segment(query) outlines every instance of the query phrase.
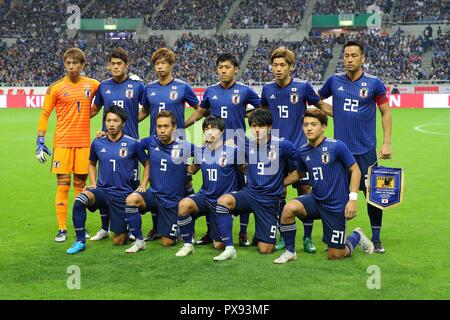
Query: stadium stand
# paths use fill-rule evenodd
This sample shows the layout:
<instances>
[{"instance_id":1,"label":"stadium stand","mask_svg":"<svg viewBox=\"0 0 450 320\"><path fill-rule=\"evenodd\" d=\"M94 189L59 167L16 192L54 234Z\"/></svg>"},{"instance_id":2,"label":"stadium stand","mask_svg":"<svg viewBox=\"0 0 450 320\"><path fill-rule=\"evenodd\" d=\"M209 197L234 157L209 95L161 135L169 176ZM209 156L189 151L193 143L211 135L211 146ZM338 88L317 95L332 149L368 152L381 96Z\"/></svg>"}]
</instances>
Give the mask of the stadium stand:
<instances>
[{"instance_id":1,"label":"stadium stand","mask_svg":"<svg viewBox=\"0 0 450 320\"><path fill-rule=\"evenodd\" d=\"M365 43L365 50L366 62L363 68L369 73L377 76L384 80L394 80L399 81L415 79L424 79L425 77L421 69L422 56L426 48L426 40L420 36L405 35L401 32L396 32L391 35L382 35L364 31L362 32L354 33L346 37L346 40L357 40ZM340 72L344 71L343 63L337 63L336 72ZM342 61L342 52L339 60Z\"/></svg>"},{"instance_id":2,"label":"stadium stand","mask_svg":"<svg viewBox=\"0 0 450 320\"><path fill-rule=\"evenodd\" d=\"M233 29L256 28L289 27L300 25L301 20L306 10L306 0L276 0L262 1L242 0L234 15L230 18L229 23Z\"/></svg>"},{"instance_id":3,"label":"stadium stand","mask_svg":"<svg viewBox=\"0 0 450 320\"><path fill-rule=\"evenodd\" d=\"M236 56L240 62L249 46L250 39L248 35L244 36L239 36L235 34L225 35L215 35L208 37L203 37L190 34L183 34L175 43L174 51L177 56L177 62L174 69L174 75L178 78L187 81L192 84L201 85L211 84L218 81L215 64L218 54L224 52L229 52Z\"/></svg>"},{"instance_id":4,"label":"stadium stand","mask_svg":"<svg viewBox=\"0 0 450 320\"><path fill-rule=\"evenodd\" d=\"M381 11L388 14L391 10L393 4L393 0L318 0L315 4L313 10L313 15L323 15L340 14L363 13L367 12L367 7L374 4L380 7Z\"/></svg>"},{"instance_id":5,"label":"stadium stand","mask_svg":"<svg viewBox=\"0 0 450 320\"><path fill-rule=\"evenodd\" d=\"M132 18L143 17L146 15L152 15L157 7L161 0L136 0L120 1L100 0L96 0L94 4L91 9L83 13L83 18L106 18L110 17L117 18Z\"/></svg>"},{"instance_id":6,"label":"stadium stand","mask_svg":"<svg viewBox=\"0 0 450 320\"><path fill-rule=\"evenodd\" d=\"M234 0L217 0L213 1L207 0L195 0L191 1L177 0L169 0L165 5L162 10L158 13L154 19L146 23L150 28L155 30L188 29L215 29L221 23L227 12Z\"/></svg>"},{"instance_id":7,"label":"stadium stand","mask_svg":"<svg viewBox=\"0 0 450 320\"><path fill-rule=\"evenodd\" d=\"M295 52L297 61L294 76L301 79L305 79L311 81L317 81L322 80L323 74L332 55L331 54L335 41L333 36L322 38L306 38L301 41L296 41L288 42L280 40L276 40L270 41L266 39L261 39L250 60L242 76L243 81L250 84L255 83L271 81L273 77L270 66L270 56L272 51L277 47L284 46Z\"/></svg>"},{"instance_id":8,"label":"stadium stand","mask_svg":"<svg viewBox=\"0 0 450 320\"><path fill-rule=\"evenodd\" d=\"M393 20L397 22L405 22L424 23L429 22L442 21L450 19L450 1L446 0L416 0L412 1L397 1L394 9Z\"/></svg>"},{"instance_id":9,"label":"stadium stand","mask_svg":"<svg viewBox=\"0 0 450 320\"><path fill-rule=\"evenodd\" d=\"M432 69L431 80L450 80L450 70L449 66L450 54L450 35L448 31L446 34L441 34L434 42L433 50Z\"/></svg>"}]
</instances>

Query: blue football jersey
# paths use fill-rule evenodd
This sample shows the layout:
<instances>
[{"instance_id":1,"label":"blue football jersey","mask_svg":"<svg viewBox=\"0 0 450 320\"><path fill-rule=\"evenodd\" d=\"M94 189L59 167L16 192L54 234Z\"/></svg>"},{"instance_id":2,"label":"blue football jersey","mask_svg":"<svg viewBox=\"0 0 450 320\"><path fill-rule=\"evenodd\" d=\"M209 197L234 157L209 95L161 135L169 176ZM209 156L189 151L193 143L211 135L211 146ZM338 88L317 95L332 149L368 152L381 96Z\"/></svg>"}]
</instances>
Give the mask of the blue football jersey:
<instances>
[{"instance_id":1,"label":"blue football jersey","mask_svg":"<svg viewBox=\"0 0 450 320\"><path fill-rule=\"evenodd\" d=\"M138 123L139 104L143 97L145 85L142 81L138 81L128 78L120 83L116 83L112 78L101 82L95 98L94 103L100 108L104 106L103 117L112 105L117 105L123 107L129 117L122 131L127 135L137 139L139 138ZM106 131L105 125L103 120L103 131Z\"/></svg>"},{"instance_id":2,"label":"blue football jersey","mask_svg":"<svg viewBox=\"0 0 450 320\"><path fill-rule=\"evenodd\" d=\"M226 130L236 130L241 129L244 136L246 127L245 122L246 107L249 104L256 108L260 106L261 100L257 93L252 89L250 87L236 81L231 87L225 89L220 83L207 87L200 105L200 108L209 109L212 115L214 115L223 119L225 124L225 135L224 140L227 140L226 134L227 136Z\"/></svg>"},{"instance_id":3,"label":"blue football jersey","mask_svg":"<svg viewBox=\"0 0 450 320\"><path fill-rule=\"evenodd\" d=\"M97 138L92 142L90 152L90 160L98 163L98 170L97 187L104 189L107 193L116 198L125 201L126 197L135 190L136 183L139 179L138 171L135 167L136 160L144 164L147 159L147 156L144 151L138 140L128 136L123 135L120 139L114 142L107 137Z\"/></svg>"},{"instance_id":4,"label":"blue football jersey","mask_svg":"<svg viewBox=\"0 0 450 320\"><path fill-rule=\"evenodd\" d=\"M309 174L313 197L322 205L328 209L335 212L342 213L349 199L349 189L350 175L348 169L355 163L355 159L345 144L341 141L328 138L325 138L321 144L316 147L306 144L300 148L301 159L298 163L298 171L303 172L308 172Z\"/></svg>"},{"instance_id":5,"label":"blue football jersey","mask_svg":"<svg viewBox=\"0 0 450 320\"><path fill-rule=\"evenodd\" d=\"M382 104L387 101L386 94L386 88L379 78L363 72L361 77L355 81L351 81L345 73L339 73L330 77L319 91L319 95L324 99L332 95L332 99L334 124L334 138L340 140L345 143L353 154L358 155L364 154L376 148L376 115L377 103Z\"/></svg>"},{"instance_id":6,"label":"blue football jersey","mask_svg":"<svg viewBox=\"0 0 450 320\"><path fill-rule=\"evenodd\" d=\"M300 157L300 151L290 141L272 136L268 143L259 145L252 139L246 139L245 148L245 158L247 165L247 186L245 187L256 199L269 200L278 199L284 191L283 185L284 173L284 168L288 160L298 161Z\"/></svg>"},{"instance_id":7,"label":"blue football jersey","mask_svg":"<svg viewBox=\"0 0 450 320\"><path fill-rule=\"evenodd\" d=\"M271 82L264 85L262 89L261 104L268 107L272 114L273 124L272 129L278 130L278 134L274 132L274 135L284 138L290 141L298 148L306 142L306 138L303 132L303 116L307 108L307 102L311 105L317 104L321 99L315 92L311 85L306 81L296 79L292 79L288 86L281 87L275 82Z\"/></svg>"},{"instance_id":8,"label":"blue football jersey","mask_svg":"<svg viewBox=\"0 0 450 320\"><path fill-rule=\"evenodd\" d=\"M156 135L156 124L155 119L157 114L162 110L167 110L173 113L175 117L178 132L184 132L185 115L185 105L186 101L190 106L196 106L200 103L194 92L193 88L185 82L177 79L175 79L166 85L162 85L157 81L152 82L147 85L141 103L144 108L150 113L150 136Z\"/></svg>"},{"instance_id":9,"label":"blue football jersey","mask_svg":"<svg viewBox=\"0 0 450 320\"><path fill-rule=\"evenodd\" d=\"M211 150L206 146L200 146L196 148L194 158L194 163L200 165L203 183L199 192L212 202L216 203L217 199L222 195L237 190L237 178L236 174L237 166L237 151L236 147L224 145L215 150Z\"/></svg>"},{"instance_id":10,"label":"blue football jersey","mask_svg":"<svg viewBox=\"0 0 450 320\"><path fill-rule=\"evenodd\" d=\"M161 143L157 136L153 136L145 138L141 142L142 147L148 151L150 164L150 179L151 187L150 191L154 193L158 198L162 205L170 207L177 206L179 201L184 197L185 191L185 187L187 176L187 169L188 159L193 156L194 150L194 145L186 141L178 139L167 145Z\"/></svg>"}]
</instances>

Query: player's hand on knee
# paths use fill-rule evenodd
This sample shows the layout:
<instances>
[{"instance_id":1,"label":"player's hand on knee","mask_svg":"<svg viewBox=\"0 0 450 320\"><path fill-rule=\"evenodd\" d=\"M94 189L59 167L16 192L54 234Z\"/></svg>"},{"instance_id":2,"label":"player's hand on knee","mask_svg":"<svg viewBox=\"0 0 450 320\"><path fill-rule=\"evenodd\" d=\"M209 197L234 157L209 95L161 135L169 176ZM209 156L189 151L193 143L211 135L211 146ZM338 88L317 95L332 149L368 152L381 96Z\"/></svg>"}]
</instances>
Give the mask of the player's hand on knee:
<instances>
[{"instance_id":1,"label":"player's hand on knee","mask_svg":"<svg viewBox=\"0 0 450 320\"><path fill-rule=\"evenodd\" d=\"M141 185L134 191L139 192L145 192L146 191L146 187L145 186L141 186Z\"/></svg>"},{"instance_id":2,"label":"player's hand on knee","mask_svg":"<svg viewBox=\"0 0 450 320\"><path fill-rule=\"evenodd\" d=\"M89 186L85 186L83 189L83 193L85 191L93 190L91 189L96 189L96 184L93 184Z\"/></svg>"},{"instance_id":3,"label":"player's hand on knee","mask_svg":"<svg viewBox=\"0 0 450 320\"><path fill-rule=\"evenodd\" d=\"M45 137L41 136L39 136L37 137L36 148L36 157L39 162L43 164L44 163L45 163L47 159L45 155L46 154L51 157L51 153L47 146L45 144Z\"/></svg>"},{"instance_id":4,"label":"player's hand on knee","mask_svg":"<svg viewBox=\"0 0 450 320\"><path fill-rule=\"evenodd\" d=\"M97 138L105 137L107 134L106 132L99 130L101 131L97 131L96 135L96 139Z\"/></svg>"},{"instance_id":5,"label":"player's hand on knee","mask_svg":"<svg viewBox=\"0 0 450 320\"><path fill-rule=\"evenodd\" d=\"M351 200L349 200L345 208L345 215L344 213L346 220L348 220L352 219L356 216L357 210L357 201Z\"/></svg>"}]
</instances>

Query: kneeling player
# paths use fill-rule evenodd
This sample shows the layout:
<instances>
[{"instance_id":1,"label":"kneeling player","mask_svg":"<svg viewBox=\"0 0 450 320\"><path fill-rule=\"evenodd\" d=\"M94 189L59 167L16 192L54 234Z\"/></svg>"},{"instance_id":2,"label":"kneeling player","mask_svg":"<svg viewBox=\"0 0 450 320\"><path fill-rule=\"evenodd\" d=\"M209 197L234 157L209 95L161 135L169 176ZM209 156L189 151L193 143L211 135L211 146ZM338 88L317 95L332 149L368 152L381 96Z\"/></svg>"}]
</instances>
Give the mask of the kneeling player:
<instances>
[{"instance_id":1,"label":"kneeling player","mask_svg":"<svg viewBox=\"0 0 450 320\"><path fill-rule=\"evenodd\" d=\"M149 169L147 157L139 141L123 134L122 130L128 117L122 107L112 105L105 115L104 120L108 136L96 139L91 143L89 170L89 175L91 187L76 197L73 208L73 222L75 229L77 241L66 252L72 255L86 249L85 238L86 207L92 212L98 209L107 209L111 220L111 229L115 234L113 238L114 244L120 245L126 241L128 233L126 217L124 213L126 197L134 191L134 182L136 177L135 162L137 160L144 164L147 174ZM141 181L138 191L144 191L148 181L148 173ZM97 161L99 166L97 179Z\"/></svg>"},{"instance_id":2,"label":"kneeling player","mask_svg":"<svg viewBox=\"0 0 450 320\"><path fill-rule=\"evenodd\" d=\"M126 200L126 211L127 217L131 230L137 234L141 240L142 236L141 225L141 218L140 214L148 211L157 212L158 218L156 232L161 235L161 244L165 247L173 245L176 243L178 231L178 205L185 195L185 187L187 176L187 162L194 152L194 146L190 143L183 140L175 139L176 123L174 115L169 111L163 110L156 115L156 136L147 137L141 141L141 145L149 152L150 172L150 180L151 188L145 192L138 192L130 194ZM130 248L131 251L137 251L141 249L136 242L134 247Z\"/></svg>"},{"instance_id":3,"label":"kneeling player","mask_svg":"<svg viewBox=\"0 0 450 320\"><path fill-rule=\"evenodd\" d=\"M223 249L224 245L218 229L217 215L216 210L217 199L222 195L237 190L236 172L237 166L237 154L236 147L223 144L224 120L215 116L210 116L205 119L202 126L205 137L205 144L197 148L194 155L194 163L188 167L188 172L194 174L201 169L203 183L199 192L183 199L179 204L178 211L178 223L182 237L185 245L176 253L176 256L186 256L194 252L194 248L192 244L192 236L196 217L197 218L205 214L210 222L209 226L215 249Z\"/></svg>"},{"instance_id":4,"label":"kneeling player","mask_svg":"<svg viewBox=\"0 0 450 320\"><path fill-rule=\"evenodd\" d=\"M312 186L312 192L290 201L286 204L282 213L280 229L282 237L284 238L287 250L278 258L273 263L281 264L297 259L295 248L295 238L296 232L295 215L302 220L309 219L323 219L323 241L328 247L327 253L329 259L340 259L350 256L355 247L360 244L365 253L372 254L374 248L372 243L364 234L360 228L355 229L351 235L346 239L346 221L353 218L357 211L357 193L361 176L360 170L353 156L343 142L327 138L323 135L327 124L327 117L325 113L319 110L306 110L302 127L309 142L300 148L301 158L298 162L298 172L308 172ZM298 179L300 174L296 172L286 179Z\"/></svg>"}]
</instances>

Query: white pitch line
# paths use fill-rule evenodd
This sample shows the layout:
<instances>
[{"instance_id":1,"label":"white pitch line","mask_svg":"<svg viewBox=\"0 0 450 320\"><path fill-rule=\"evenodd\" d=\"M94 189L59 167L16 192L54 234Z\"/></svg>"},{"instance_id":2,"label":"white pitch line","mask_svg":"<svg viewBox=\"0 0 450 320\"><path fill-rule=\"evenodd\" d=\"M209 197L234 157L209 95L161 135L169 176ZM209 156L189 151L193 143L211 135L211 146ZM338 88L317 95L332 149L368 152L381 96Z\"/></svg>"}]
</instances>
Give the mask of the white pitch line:
<instances>
[{"instance_id":1,"label":"white pitch line","mask_svg":"<svg viewBox=\"0 0 450 320\"><path fill-rule=\"evenodd\" d=\"M427 130L421 129L424 127L436 126L443 125L450 125L450 123L436 123L434 124L425 124L419 125L413 128L416 130L416 131L428 134L438 135L445 136L450 136L450 133L444 133Z\"/></svg>"}]
</instances>

